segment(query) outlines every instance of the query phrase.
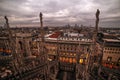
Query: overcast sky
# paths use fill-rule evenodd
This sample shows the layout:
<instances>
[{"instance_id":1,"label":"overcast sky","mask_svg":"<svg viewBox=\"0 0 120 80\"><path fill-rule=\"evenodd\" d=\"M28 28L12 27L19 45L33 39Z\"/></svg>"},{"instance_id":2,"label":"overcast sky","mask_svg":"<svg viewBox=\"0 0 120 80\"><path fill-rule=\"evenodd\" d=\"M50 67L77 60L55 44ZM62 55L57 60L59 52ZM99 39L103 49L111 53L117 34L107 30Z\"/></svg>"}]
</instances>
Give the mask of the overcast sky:
<instances>
[{"instance_id":1,"label":"overcast sky","mask_svg":"<svg viewBox=\"0 0 120 80\"><path fill-rule=\"evenodd\" d=\"M57 26L69 24L73 25L76 24L82 25L81 24L88 26L90 25L93 26L95 25L95 14L97 9L100 9L100 22L99 26L106 27L120 27L120 0L0 0L0 25L4 25L5 21L4 22L4 17L5 15L8 16L9 20L10 26L14 27L15 26L38 26L39 24L39 13L41 12L43 13L44 25L47 26Z\"/></svg>"}]
</instances>

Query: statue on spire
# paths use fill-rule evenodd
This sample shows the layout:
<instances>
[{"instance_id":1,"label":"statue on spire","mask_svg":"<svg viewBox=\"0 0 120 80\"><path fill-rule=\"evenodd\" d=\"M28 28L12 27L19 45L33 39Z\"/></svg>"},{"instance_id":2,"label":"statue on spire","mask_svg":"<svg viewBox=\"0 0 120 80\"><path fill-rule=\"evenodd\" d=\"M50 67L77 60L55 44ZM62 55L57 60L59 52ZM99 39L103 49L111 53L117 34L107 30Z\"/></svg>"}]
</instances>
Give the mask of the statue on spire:
<instances>
[{"instance_id":1,"label":"statue on spire","mask_svg":"<svg viewBox=\"0 0 120 80\"><path fill-rule=\"evenodd\" d=\"M99 17L100 13L99 9L97 9L96 16L96 23L95 28L96 28L95 32L98 33L98 29Z\"/></svg>"},{"instance_id":2,"label":"statue on spire","mask_svg":"<svg viewBox=\"0 0 120 80\"><path fill-rule=\"evenodd\" d=\"M98 8L96 14L96 18L99 22L99 16L100 12Z\"/></svg>"}]
</instances>

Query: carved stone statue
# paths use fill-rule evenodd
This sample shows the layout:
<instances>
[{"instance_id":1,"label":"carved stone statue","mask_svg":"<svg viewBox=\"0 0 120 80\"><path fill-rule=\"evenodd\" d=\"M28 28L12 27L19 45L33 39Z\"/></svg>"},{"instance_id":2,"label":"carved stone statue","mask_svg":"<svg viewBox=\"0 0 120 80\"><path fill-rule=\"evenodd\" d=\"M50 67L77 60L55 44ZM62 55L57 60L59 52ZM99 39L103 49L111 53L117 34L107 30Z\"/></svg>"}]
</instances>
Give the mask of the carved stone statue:
<instances>
[{"instance_id":1,"label":"carved stone statue","mask_svg":"<svg viewBox=\"0 0 120 80\"><path fill-rule=\"evenodd\" d=\"M96 30L95 32L97 33L98 31L98 29L99 17L100 12L98 8L96 14L96 24L95 22L96 26L95 24Z\"/></svg>"}]
</instances>

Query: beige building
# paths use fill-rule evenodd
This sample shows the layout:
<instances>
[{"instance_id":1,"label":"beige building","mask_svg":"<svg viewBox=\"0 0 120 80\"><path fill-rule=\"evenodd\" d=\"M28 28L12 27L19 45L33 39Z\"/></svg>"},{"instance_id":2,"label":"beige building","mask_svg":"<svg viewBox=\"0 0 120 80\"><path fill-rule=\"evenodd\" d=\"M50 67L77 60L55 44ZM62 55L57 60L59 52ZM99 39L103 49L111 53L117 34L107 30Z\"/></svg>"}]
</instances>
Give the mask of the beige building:
<instances>
[{"instance_id":1,"label":"beige building","mask_svg":"<svg viewBox=\"0 0 120 80\"><path fill-rule=\"evenodd\" d=\"M103 60L102 58L103 64L106 64L120 67L120 40L110 39L103 39L104 41L103 54Z\"/></svg>"},{"instance_id":2,"label":"beige building","mask_svg":"<svg viewBox=\"0 0 120 80\"><path fill-rule=\"evenodd\" d=\"M54 33L53 34L46 38L45 39L45 45L48 51L48 58L49 56L48 60L51 61L57 60L59 64L59 68L62 69L66 69L70 70L71 68L71 70L75 69L75 65L78 63L82 63L81 62L82 59L85 64L86 54L89 52L87 51L91 44L92 44L92 40L88 38L82 37L84 36L83 34L73 33L64 33L66 34L59 32L61 33L57 32L56 32ZM81 51L85 52L85 56L84 53L82 53L78 50L82 50ZM81 44L81 48L80 46Z\"/></svg>"}]
</instances>

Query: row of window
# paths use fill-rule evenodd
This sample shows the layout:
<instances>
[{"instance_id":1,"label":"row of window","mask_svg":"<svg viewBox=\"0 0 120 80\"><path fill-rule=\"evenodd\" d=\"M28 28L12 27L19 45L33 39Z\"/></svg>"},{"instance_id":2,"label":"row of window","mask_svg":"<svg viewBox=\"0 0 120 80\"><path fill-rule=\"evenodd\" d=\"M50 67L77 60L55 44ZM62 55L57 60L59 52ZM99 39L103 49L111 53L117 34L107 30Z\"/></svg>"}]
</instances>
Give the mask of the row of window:
<instances>
[{"instance_id":1,"label":"row of window","mask_svg":"<svg viewBox=\"0 0 120 80\"><path fill-rule=\"evenodd\" d=\"M70 48L66 47L68 48L64 47L60 47L60 50L72 50L76 51L76 48Z\"/></svg>"},{"instance_id":2,"label":"row of window","mask_svg":"<svg viewBox=\"0 0 120 80\"><path fill-rule=\"evenodd\" d=\"M65 50L76 50L77 46L75 45L60 45L59 49L62 50L60 49Z\"/></svg>"},{"instance_id":3,"label":"row of window","mask_svg":"<svg viewBox=\"0 0 120 80\"><path fill-rule=\"evenodd\" d=\"M60 55L65 55L72 56L76 56L76 53L68 53L62 52L64 53L60 52Z\"/></svg>"},{"instance_id":4,"label":"row of window","mask_svg":"<svg viewBox=\"0 0 120 80\"><path fill-rule=\"evenodd\" d=\"M66 37L62 37L58 39L61 40L71 40L84 41L88 41L88 42L92 40L88 39L78 38L70 38Z\"/></svg>"},{"instance_id":5,"label":"row of window","mask_svg":"<svg viewBox=\"0 0 120 80\"><path fill-rule=\"evenodd\" d=\"M107 59L108 62L111 62L112 61L112 57L108 56ZM120 58L116 61L119 63L120 63Z\"/></svg>"},{"instance_id":6,"label":"row of window","mask_svg":"<svg viewBox=\"0 0 120 80\"><path fill-rule=\"evenodd\" d=\"M118 52L114 51L104 51L104 53L113 54L120 54L119 50Z\"/></svg>"},{"instance_id":7,"label":"row of window","mask_svg":"<svg viewBox=\"0 0 120 80\"><path fill-rule=\"evenodd\" d=\"M76 59L75 58L71 58L61 57L58 59L62 62L75 63L76 63Z\"/></svg>"},{"instance_id":8,"label":"row of window","mask_svg":"<svg viewBox=\"0 0 120 80\"><path fill-rule=\"evenodd\" d=\"M49 51L56 51L56 49L49 49Z\"/></svg>"},{"instance_id":9,"label":"row of window","mask_svg":"<svg viewBox=\"0 0 120 80\"><path fill-rule=\"evenodd\" d=\"M112 48L104 48L104 50L109 50L116 51L120 51L120 48L114 48L110 47Z\"/></svg>"},{"instance_id":10,"label":"row of window","mask_svg":"<svg viewBox=\"0 0 120 80\"><path fill-rule=\"evenodd\" d=\"M61 44L60 47L77 47L77 45L71 45L65 44Z\"/></svg>"},{"instance_id":11,"label":"row of window","mask_svg":"<svg viewBox=\"0 0 120 80\"><path fill-rule=\"evenodd\" d=\"M49 51L48 54L56 54L56 52L54 51Z\"/></svg>"},{"instance_id":12,"label":"row of window","mask_svg":"<svg viewBox=\"0 0 120 80\"><path fill-rule=\"evenodd\" d=\"M52 43L47 43L44 45L49 46L56 46L56 44Z\"/></svg>"}]
</instances>

